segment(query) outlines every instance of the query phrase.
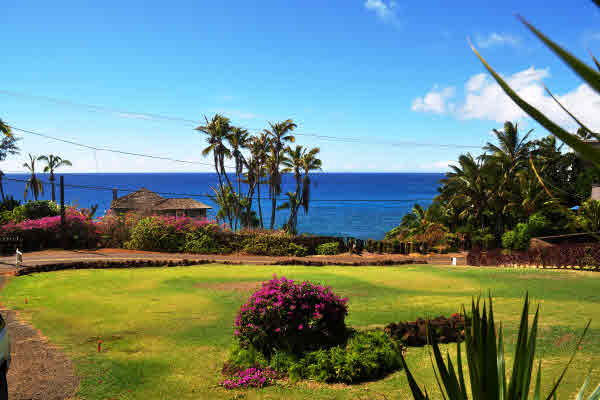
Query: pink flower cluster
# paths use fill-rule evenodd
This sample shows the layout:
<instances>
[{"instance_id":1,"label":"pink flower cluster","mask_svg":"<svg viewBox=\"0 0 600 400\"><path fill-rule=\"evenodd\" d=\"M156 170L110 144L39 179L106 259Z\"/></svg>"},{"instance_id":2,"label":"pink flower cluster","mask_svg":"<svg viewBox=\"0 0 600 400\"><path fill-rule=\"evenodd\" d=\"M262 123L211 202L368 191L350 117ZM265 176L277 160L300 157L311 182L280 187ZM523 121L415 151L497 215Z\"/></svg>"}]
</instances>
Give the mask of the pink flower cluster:
<instances>
[{"instance_id":1,"label":"pink flower cluster","mask_svg":"<svg viewBox=\"0 0 600 400\"><path fill-rule=\"evenodd\" d=\"M0 230L7 232L11 231L29 231L33 230L54 231L59 231L61 224L61 216L53 216L51 217L46 217L32 220L28 220L18 223L11 223L0 226ZM90 223L90 227L92 224L88 221L86 216L74 208L69 207L65 211L65 222L68 226L77 225L84 225Z\"/></svg>"},{"instance_id":2,"label":"pink flower cluster","mask_svg":"<svg viewBox=\"0 0 600 400\"><path fill-rule=\"evenodd\" d=\"M270 384L277 378L276 372L269 369L249 368L238 373L237 376L232 379L227 379L220 383L222 386L228 389L233 389L253 387L261 388Z\"/></svg>"},{"instance_id":3,"label":"pink flower cluster","mask_svg":"<svg viewBox=\"0 0 600 400\"><path fill-rule=\"evenodd\" d=\"M206 218L179 217L172 216L153 216L153 218L157 219L169 227L172 227L174 230L179 232L191 229L200 228L204 228L209 225L213 225L217 222L209 220Z\"/></svg>"},{"instance_id":4,"label":"pink flower cluster","mask_svg":"<svg viewBox=\"0 0 600 400\"><path fill-rule=\"evenodd\" d=\"M348 311L347 306L347 298L342 298L334 294L330 287L324 287L307 281L300 283L296 283L283 277L279 279L275 275L272 280L264 283L261 289L254 293L246 304L242 306L235 321L235 335L243 345L251 345L266 354L277 348L284 349L294 352L300 352L307 348L324 344L312 342L326 341L335 341L337 336L342 338L345 331L345 317Z\"/></svg>"}]
</instances>

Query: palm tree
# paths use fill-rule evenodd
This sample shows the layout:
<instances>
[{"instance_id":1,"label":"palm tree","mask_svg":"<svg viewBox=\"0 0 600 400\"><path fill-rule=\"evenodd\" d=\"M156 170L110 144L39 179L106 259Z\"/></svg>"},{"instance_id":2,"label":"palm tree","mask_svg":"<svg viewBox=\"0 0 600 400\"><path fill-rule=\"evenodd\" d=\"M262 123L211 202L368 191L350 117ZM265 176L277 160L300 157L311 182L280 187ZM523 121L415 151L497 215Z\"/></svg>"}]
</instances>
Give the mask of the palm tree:
<instances>
[{"instance_id":1,"label":"palm tree","mask_svg":"<svg viewBox=\"0 0 600 400\"><path fill-rule=\"evenodd\" d=\"M295 136L288 134L298 126L290 119L285 120L285 121L273 124L269 122L270 128L263 131L271 138L271 156L269 172L269 194L272 202L271 215L271 220L270 229L274 229L277 199L281 192L281 175L279 170L284 152L283 153L285 142L295 142Z\"/></svg>"},{"instance_id":2,"label":"palm tree","mask_svg":"<svg viewBox=\"0 0 600 400\"><path fill-rule=\"evenodd\" d=\"M320 153L320 149L316 147L310 150L303 155L302 160L302 166L304 173L303 181L302 186L302 205L306 214L308 211L310 200L310 188L311 182L309 174L312 171L321 170L322 166L322 161L315 156Z\"/></svg>"},{"instance_id":3,"label":"palm tree","mask_svg":"<svg viewBox=\"0 0 600 400\"><path fill-rule=\"evenodd\" d=\"M227 139L231 147L231 155L235 162L235 169L238 187L238 195L237 200L241 199L241 177L245 162L244 156L241 150L248 146L249 138L249 132L245 129L237 127L232 127L231 132L227 135ZM241 211L241 205L239 201L236 207L236 216L234 224L235 225L234 230L237 229L237 224Z\"/></svg>"},{"instance_id":4,"label":"palm tree","mask_svg":"<svg viewBox=\"0 0 600 400\"><path fill-rule=\"evenodd\" d=\"M1 118L0 121L0 133L8 137L13 137L11 127L6 124Z\"/></svg>"},{"instance_id":5,"label":"palm tree","mask_svg":"<svg viewBox=\"0 0 600 400\"><path fill-rule=\"evenodd\" d=\"M10 127L6 125L0 120L0 128L5 135L0 142L0 161L4 161L9 154L14 155L19 154L19 148L16 143L19 139L14 137L11 133ZM3 190L3 179L4 173L0 170L0 193L2 197L3 202L5 198Z\"/></svg>"},{"instance_id":6,"label":"palm tree","mask_svg":"<svg viewBox=\"0 0 600 400\"><path fill-rule=\"evenodd\" d=\"M43 195L44 188L43 183L37 178L35 170L35 163L38 157L28 154L30 161L28 164L27 162L23 164L23 167L27 169L31 173L30 177L27 181L24 194L24 199L28 198L27 197L28 191L30 188L33 193L36 202L41 192Z\"/></svg>"},{"instance_id":7,"label":"palm tree","mask_svg":"<svg viewBox=\"0 0 600 400\"><path fill-rule=\"evenodd\" d=\"M510 177L514 176L517 169L527 163L529 153L535 142L527 141L533 129L529 131L521 138L518 131L518 125L507 121L505 122L503 131L493 130L500 145L498 146L488 142L483 149L491 153L490 159L493 159L501 163Z\"/></svg>"},{"instance_id":8,"label":"palm tree","mask_svg":"<svg viewBox=\"0 0 600 400\"><path fill-rule=\"evenodd\" d=\"M49 179L51 183L52 189L52 201L54 202L56 201L55 190L55 180L54 171L59 168L65 166L72 166L72 164L69 160L63 159L61 157L50 154L47 156L42 156L38 157L38 161L45 161L46 165L44 168L44 173L49 173Z\"/></svg>"},{"instance_id":9,"label":"palm tree","mask_svg":"<svg viewBox=\"0 0 600 400\"><path fill-rule=\"evenodd\" d=\"M483 227L483 211L487 208L487 204L489 199L488 184L486 180L486 168L481 159L477 160L469 153L459 156L458 165L450 165L452 172L446 173L446 178L441 181L444 185L442 195L447 198L449 203L451 204L458 200L467 206L461 213L461 217L465 218L469 215L473 215L480 226Z\"/></svg>"},{"instance_id":10,"label":"palm tree","mask_svg":"<svg viewBox=\"0 0 600 400\"><path fill-rule=\"evenodd\" d=\"M265 176L265 166L267 159L267 151L270 146L270 140L266 133L264 132L258 136L253 138L250 144L250 150L255 162L255 166L256 170L253 174L255 181L256 179L257 197L260 226L263 229L264 227L261 203L261 192L260 192L262 181L261 179Z\"/></svg>"},{"instance_id":11,"label":"palm tree","mask_svg":"<svg viewBox=\"0 0 600 400\"><path fill-rule=\"evenodd\" d=\"M230 120L227 118L219 114L215 114L213 118L209 121L205 116L206 125L195 128L195 130L201 131L207 135L206 139L208 146L202 150L202 155L206 157L212 152L216 172L218 177L220 190L223 190L223 183L222 179L223 175L229 180L226 173L224 163L225 158L231 158L231 153L224 143L231 131Z\"/></svg>"}]
</instances>

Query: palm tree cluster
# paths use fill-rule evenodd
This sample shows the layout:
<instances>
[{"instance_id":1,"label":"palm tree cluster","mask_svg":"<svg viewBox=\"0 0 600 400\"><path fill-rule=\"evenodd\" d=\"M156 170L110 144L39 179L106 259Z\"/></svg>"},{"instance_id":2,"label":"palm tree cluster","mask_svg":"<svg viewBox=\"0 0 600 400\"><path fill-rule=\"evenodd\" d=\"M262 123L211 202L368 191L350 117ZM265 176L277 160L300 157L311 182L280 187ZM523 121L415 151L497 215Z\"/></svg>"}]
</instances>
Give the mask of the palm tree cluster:
<instances>
[{"instance_id":1,"label":"palm tree cluster","mask_svg":"<svg viewBox=\"0 0 600 400\"><path fill-rule=\"evenodd\" d=\"M320 148L309 149L297 145L293 148L288 144L296 142L292 132L298 126L290 119L275 123L269 123L269 127L253 136L244 128L233 126L228 118L217 113L212 119L205 118L205 125L195 128L206 135L207 146L202 151L203 156L212 155L216 174L218 179L218 188L211 188L214 192L213 200L219 207L217 217L226 221L235 231L239 228L265 228L261 196L267 195L271 202L270 229L274 229L277 210L290 209L290 215L283 228L290 233L296 233L297 229L298 213L301 207L308 213L310 198L310 172L320 170L322 163L317 157ZM282 178L283 174L293 174L296 183L295 192L286 192L287 201L278 206L278 200L282 192ZM235 179L233 183L226 166L226 160L233 160ZM252 208L255 198L257 203L258 217Z\"/></svg>"},{"instance_id":2,"label":"palm tree cluster","mask_svg":"<svg viewBox=\"0 0 600 400\"><path fill-rule=\"evenodd\" d=\"M44 184L38 177L36 171L36 161L42 161L46 164L43 171L45 173L49 173L49 178L52 190L52 201L56 202L55 185L55 177L54 173L56 169L65 166L72 166L71 162L58 156L52 154L39 156L28 154L29 158L29 162L24 162L23 167L27 169L30 175L26 183L24 198L26 199L30 189L36 202L39 196L39 195L44 193Z\"/></svg>"},{"instance_id":3,"label":"palm tree cluster","mask_svg":"<svg viewBox=\"0 0 600 400\"><path fill-rule=\"evenodd\" d=\"M502 130L492 130L497 143L487 143L483 148L483 154L477 157L469 153L460 156L456 165L450 165L451 170L441 182L438 195L426 211L418 204L403 219L401 225L388 232L387 238L414 239L421 242L436 241L444 236L441 232L447 232L446 237L460 237L467 240L485 237L490 241L499 243L503 233L514 228L517 224L527 222L532 215L540 213L553 223L557 222L557 214L569 213L568 208L582 204L590 195L591 183L600 177L600 168L586 166L575 153L563 151L562 146L553 135L537 140L530 139L531 131L521 134L516 123L506 122ZM557 224L557 230L566 228ZM588 134L581 130L580 135Z\"/></svg>"}]
</instances>

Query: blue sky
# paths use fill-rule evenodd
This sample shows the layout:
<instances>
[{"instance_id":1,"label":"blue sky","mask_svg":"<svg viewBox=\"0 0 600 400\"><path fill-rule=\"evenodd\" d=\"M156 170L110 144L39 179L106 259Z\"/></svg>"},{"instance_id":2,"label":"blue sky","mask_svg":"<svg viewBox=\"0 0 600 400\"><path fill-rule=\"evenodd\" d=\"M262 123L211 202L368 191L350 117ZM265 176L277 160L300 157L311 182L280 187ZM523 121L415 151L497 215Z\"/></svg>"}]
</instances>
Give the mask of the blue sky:
<instances>
[{"instance_id":1,"label":"blue sky","mask_svg":"<svg viewBox=\"0 0 600 400\"><path fill-rule=\"evenodd\" d=\"M33 1L3 0L0 33L2 60L0 78L0 118L15 126L88 144L189 160L202 160L203 137L193 131L194 123L159 119L143 114L159 114L195 121L219 111L253 132L266 127L266 122L292 118L301 126L296 132L361 139L358 143L337 142L298 135L299 144L321 147L324 171L446 171L448 162L469 149L402 145L392 146L388 143L412 142L478 146L491 139L490 129L500 128L505 119L516 120L539 136L546 134L519 111L488 78L466 42L469 36L489 62L512 82L521 94L571 130L570 122L543 93L542 82L550 88L586 122L600 130L599 98L524 28L513 15L518 12L577 55L589 61L586 48L600 55L600 13L591 1L503 1L488 5L480 1L432 1L424 2L380 0L220 2L178 1L105 1L98 3L75 1ZM92 151L24 134L21 155L0 163L2 171L19 171L27 153L57 153L73 162L72 172L179 171L207 171L211 168L117 155ZM102 110L53 102L29 96L43 96L107 108Z\"/></svg>"}]
</instances>

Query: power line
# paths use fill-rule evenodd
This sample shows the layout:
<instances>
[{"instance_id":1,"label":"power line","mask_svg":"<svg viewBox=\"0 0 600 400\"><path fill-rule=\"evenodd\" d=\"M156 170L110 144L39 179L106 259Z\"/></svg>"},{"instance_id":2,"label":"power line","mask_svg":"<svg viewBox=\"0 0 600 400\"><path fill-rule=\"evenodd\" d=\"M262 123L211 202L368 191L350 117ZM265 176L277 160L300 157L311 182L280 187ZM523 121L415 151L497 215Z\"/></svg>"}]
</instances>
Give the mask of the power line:
<instances>
[{"instance_id":1,"label":"power line","mask_svg":"<svg viewBox=\"0 0 600 400\"><path fill-rule=\"evenodd\" d=\"M95 151L101 151L127 155L174 162L189 164L214 166L214 164L205 162L182 160L165 157L125 151L106 148L102 148L88 145L64 139L59 138L41 133L23 129L14 126L10 126L11 129L17 131L38 136L57 141L89 149ZM235 169L235 166L230 166L226 165L224 168Z\"/></svg>"},{"instance_id":2,"label":"power line","mask_svg":"<svg viewBox=\"0 0 600 400\"><path fill-rule=\"evenodd\" d=\"M131 111L108 107L90 104L78 103L67 100L44 96L26 94L17 92L0 89L0 93L9 96L36 99L52 102L58 104L87 108L94 111L114 113L124 116L128 115L150 119L183 122L189 124L197 125L204 124L205 121L184 118L143 112ZM482 146L453 144L433 143L426 143L411 141L380 141L366 140L362 138L335 136L312 133L308 133L294 132L294 135L312 137L328 141L352 143L358 143L367 141L370 145L382 145L396 147L404 147L408 146L423 147L457 148L458 149L481 149ZM261 131L265 128L258 128L254 127L253 130Z\"/></svg>"},{"instance_id":3,"label":"power line","mask_svg":"<svg viewBox=\"0 0 600 400\"><path fill-rule=\"evenodd\" d=\"M422 198L420 199L311 199L310 202L386 202L390 202L392 203L403 202L431 201L434 199L428 198L426 199ZM88 185L66 184L65 182L64 187L70 187L91 190L111 191L116 188L119 191L130 191L133 189L92 185ZM195 197L205 197L210 198L211 196L207 194L173 193L175 192L155 192L153 193L164 195ZM29 180L4 177L3 180L25 183ZM43 185L51 185L51 182L39 180ZM264 197L260 200L272 200L268 197ZM286 198L281 197L277 200L285 200ZM258 200L258 198L254 196L253 200Z\"/></svg>"}]
</instances>

